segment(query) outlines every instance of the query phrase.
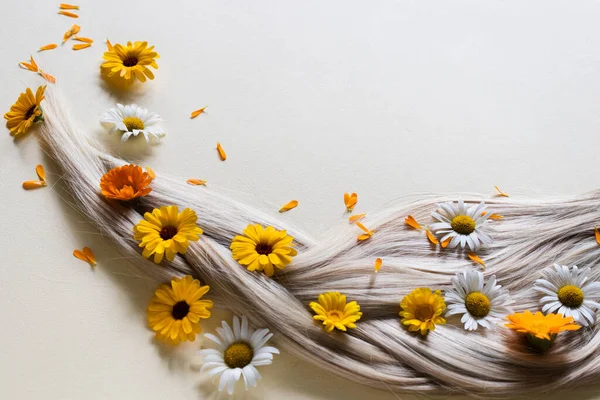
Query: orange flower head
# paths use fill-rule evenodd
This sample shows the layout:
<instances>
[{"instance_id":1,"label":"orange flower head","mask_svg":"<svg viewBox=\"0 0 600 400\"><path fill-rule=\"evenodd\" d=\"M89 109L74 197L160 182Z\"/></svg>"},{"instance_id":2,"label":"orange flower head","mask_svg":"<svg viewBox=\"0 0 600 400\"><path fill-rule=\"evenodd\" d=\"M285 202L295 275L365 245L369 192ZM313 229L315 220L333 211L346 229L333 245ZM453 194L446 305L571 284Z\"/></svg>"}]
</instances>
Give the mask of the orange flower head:
<instances>
[{"instance_id":1,"label":"orange flower head","mask_svg":"<svg viewBox=\"0 0 600 400\"><path fill-rule=\"evenodd\" d=\"M139 166L130 164L112 169L102 176L100 183L101 193L108 199L115 199L125 201L148 195L152 190L149 186L153 178Z\"/></svg>"}]
</instances>

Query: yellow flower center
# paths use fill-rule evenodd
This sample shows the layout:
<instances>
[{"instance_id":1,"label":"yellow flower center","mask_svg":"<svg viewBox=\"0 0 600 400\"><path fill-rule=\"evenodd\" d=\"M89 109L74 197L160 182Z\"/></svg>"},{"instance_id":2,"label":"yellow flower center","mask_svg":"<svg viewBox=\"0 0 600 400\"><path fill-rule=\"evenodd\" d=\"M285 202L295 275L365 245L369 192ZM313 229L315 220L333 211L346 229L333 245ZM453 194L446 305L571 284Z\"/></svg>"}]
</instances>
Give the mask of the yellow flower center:
<instances>
[{"instance_id":1,"label":"yellow flower center","mask_svg":"<svg viewBox=\"0 0 600 400\"><path fill-rule=\"evenodd\" d=\"M133 131L134 129L141 130L145 128L144 124L142 120L136 117L127 117L123 119L123 124L127 127L128 131Z\"/></svg>"},{"instance_id":2,"label":"yellow flower center","mask_svg":"<svg viewBox=\"0 0 600 400\"><path fill-rule=\"evenodd\" d=\"M327 314L330 320L334 322L338 322L342 321L343 317L343 311L334 309L335 310L331 310L327 311Z\"/></svg>"},{"instance_id":3,"label":"yellow flower center","mask_svg":"<svg viewBox=\"0 0 600 400\"><path fill-rule=\"evenodd\" d=\"M566 285L561 288L558 292L558 298L561 303L569 307L574 308L580 307L584 300L584 296L583 292L579 287L572 285Z\"/></svg>"},{"instance_id":4,"label":"yellow flower center","mask_svg":"<svg viewBox=\"0 0 600 400\"><path fill-rule=\"evenodd\" d=\"M434 311L433 307L429 304L422 304L417 306L417 308L415 312L415 318L421 321L426 321L431 319L434 315Z\"/></svg>"},{"instance_id":5,"label":"yellow flower center","mask_svg":"<svg viewBox=\"0 0 600 400\"><path fill-rule=\"evenodd\" d=\"M137 55L129 53L123 58L123 60L122 61L124 66L128 67L132 67L137 65L139 60L138 59Z\"/></svg>"},{"instance_id":6,"label":"yellow flower center","mask_svg":"<svg viewBox=\"0 0 600 400\"><path fill-rule=\"evenodd\" d=\"M167 240L171 239L178 233L178 229L176 227L170 226L166 226L161 229L161 230L159 234L160 236L163 240Z\"/></svg>"},{"instance_id":7,"label":"yellow flower center","mask_svg":"<svg viewBox=\"0 0 600 400\"><path fill-rule=\"evenodd\" d=\"M472 316L477 317L485 317L489 313L491 306L490 300L487 296L480 292L473 292L466 296L465 305L468 311Z\"/></svg>"},{"instance_id":8,"label":"yellow flower center","mask_svg":"<svg viewBox=\"0 0 600 400\"><path fill-rule=\"evenodd\" d=\"M233 368L242 368L249 364L252 361L254 354L253 350L247 343L241 342L231 344L225 351L224 354L224 361L228 367Z\"/></svg>"},{"instance_id":9,"label":"yellow flower center","mask_svg":"<svg viewBox=\"0 0 600 400\"><path fill-rule=\"evenodd\" d=\"M258 254L265 255L272 253L272 247L270 244L261 242L256 245L255 250Z\"/></svg>"},{"instance_id":10,"label":"yellow flower center","mask_svg":"<svg viewBox=\"0 0 600 400\"><path fill-rule=\"evenodd\" d=\"M173 318L177 320L181 320L185 317L186 317L189 311L190 307L187 302L183 301L180 301L174 305L171 313Z\"/></svg>"},{"instance_id":11,"label":"yellow flower center","mask_svg":"<svg viewBox=\"0 0 600 400\"><path fill-rule=\"evenodd\" d=\"M468 216L464 215L460 215L453 218L451 222L451 226L454 231L464 235L468 235L474 231L476 226L475 220Z\"/></svg>"}]
</instances>

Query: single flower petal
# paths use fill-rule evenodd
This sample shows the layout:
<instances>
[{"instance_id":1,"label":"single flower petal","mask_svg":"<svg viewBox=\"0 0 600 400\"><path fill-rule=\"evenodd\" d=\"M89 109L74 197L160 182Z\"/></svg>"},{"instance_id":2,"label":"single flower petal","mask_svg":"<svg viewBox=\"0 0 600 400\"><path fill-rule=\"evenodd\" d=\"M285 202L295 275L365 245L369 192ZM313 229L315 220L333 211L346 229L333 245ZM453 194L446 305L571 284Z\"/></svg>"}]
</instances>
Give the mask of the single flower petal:
<instances>
[{"instance_id":1,"label":"single flower petal","mask_svg":"<svg viewBox=\"0 0 600 400\"><path fill-rule=\"evenodd\" d=\"M470 253L467 253L468 258L477 263L485 267L485 263L484 262L480 257L473 253L469 252Z\"/></svg>"},{"instance_id":2,"label":"single flower petal","mask_svg":"<svg viewBox=\"0 0 600 400\"><path fill-rule=\"evenodd\" d=\"M415 229L422 229L422 227L416 220L412 215L408 215L405 219L405 223L411 227Z\"/></svg>"},{"instance_id":3,"label":"single flower petal","mask_svg":"<svg viewBox=\"0 0 600 400\"><path fill-rule=\"evenodd\" d=\"M222 161L225 161L227 158L227 156L220 143L217 143L217 149L219 156Z\"/></svg>"},{"instance_id":4,"label":"single flower petal","mask_svg":"<svg viewBox=\"0 0 600 400\"><path fill-rule=\"evenodd\" d=\"M40 48L38 51L43 51L55 49L57 48L57 44L51 43L53 44L48 44L41 47Z\"/></svg>"},{"instance_id":5,"label":"single flower petal","mask_svg":"<svg viewBox=\"0 0 600 400\"><path fill-rule=\"evenodd\" d=\"M377 258L375 262L374 268L375 272L379 272L380 269L382 265L382 260L381 258Z\"/></svg>"},{"instance_id":6,"label":"single flower petal","mask_svg":"<svg viewBox=\"0 0 600 400\"><path fill-rule=\"evenodd\" d=\"M46 176L44 167L40 164L36 166L36 171L37 175L40 180L45 182L46 180Z\"/></svg>"},{"instance_id":7,"label":"single flower petal","mask_svg":"<svg viewBox=\"0 0 600 400\"><path fill-rule=\"evenodd\" d=\"M71 12L65 11L60 11L57 13L71 18L77 18L80 17L76 14Z\"/></svg>"},{"instance_id":8,"label":"single flower petal","mask_svg":"<svg viewBox=\"0 0 600 400\"><path fill-rule=\"evenodd\" d=\"M73 45L72 49L75 50L79 50L84 49L90 47L91 47L91 43L84 43L80 44L77 44Z\"/></svg>"},{"instance_id":9,"label":"single flower petal","mask_svg":"<svg viewBox=\"0 0 600 400\"><path fill-rule=\"evenodd\" d=\"M505 193L501 190L500 190L498 186L494 186L494 188L498 191L498 195L501 197L509 197L509 195Z\"/></svg>"},{"instance_id":10,"label":"single flower petal","mask_svg":"<svg viewBox=\"0 0 600 400\"><path fill-rule=\"evenodd\" d=\"M197 186L202 185L206 185L207 181L198 179L195 179L191 178L193 179L188 179L186 182L191 185L195 185Z\"/></svg>"},{"instance_id":11,"label":"single flower petal","mask_svg":"<svg viewBox=\"0 0 600 400\"><path fill-rule=\"evenodd\" d=\"M359 220L365 217L367 215L364 213L362 214L357 214L349 217L349 221L350 223L354 223Z\"/></svg>"},{"instance_id":12,"label":"single flower petal","mask_svg":"<svg viewBox=\"0 0 600 400\"><path fill-rule=\"evenodd\" d=\"M426 233L427 237L432 244L437 245L439 244L439 242L438 240L428 228L426 231Z\"/></svg>"},{"instance_id":13,"label":"single flower petal","mask_svg":"<svg viewBox=\"0 0 600 400\"><path fill-rule=\"evenodd\" d=\"M47 186L45 185L47 184L43 181L26 181L22 183L22 185L23 189L28 190L36 189L39 188Z\"/></svg>"},{"instance_id":14,"label":"single flower petal","mask_svg":"<svg viewBox=\"0 0 600 400\"><path fill-rule=\"evenodd\" d=\"M298 206L298 202L297 200L293 200L289 202L282 207L281 207L279 211L280 213L288 211Z\"/></svg>"},{"instance_id":15,"label":"single flower petal","mask_svg":"<svg viewBox=\"0 0 600 400\"><path fill-rule=\"evenodd\" d=\"M193 119L200 115L201 114L205 112L205 109L209 106L206 106L202 108L194 111L191 114L190 118Z\"/></svg>"},{"instance_id":16,"label":"single flower petal","mask_svg":"<svg viewBox=\"0 0 600 400\"><path fill-rule=\"evenodd\" d=\"M79 6L75 5L66 4L62 3L61 5L60 3L60 9L67 10L71 10L69 9L75 10L79 10Z\"/></svg>"}]
</instances>

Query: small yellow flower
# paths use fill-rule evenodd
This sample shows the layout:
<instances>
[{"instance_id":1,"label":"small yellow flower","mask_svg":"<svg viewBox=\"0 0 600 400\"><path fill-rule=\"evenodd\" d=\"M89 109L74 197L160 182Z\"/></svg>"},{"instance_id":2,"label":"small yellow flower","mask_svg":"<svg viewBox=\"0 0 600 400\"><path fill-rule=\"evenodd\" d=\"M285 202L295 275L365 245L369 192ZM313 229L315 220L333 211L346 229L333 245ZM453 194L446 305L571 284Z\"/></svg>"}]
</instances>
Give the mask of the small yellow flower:
<instances>
[{"instance_id":1,"label":"small yellow flower","mask_svg":"<svg viewBox=\"0 0 600 400\"><path fill-rule=\"evenodd\" d=\"M293 237L287 235L286 231L279 231L271 226L264 228L259 224L254 225L250 225L243 231L244 236L239 235L234 237L230 246L233 258L250 271L264 271L267 276L271 277L274 273L275 268L282 269L292 262L292 257L296 256L297 252L294 248Z\"/></svg>"},{"instance_id":2,"label":"small yellow flower","mask_svg":"<svg viewBox=\"0 0 600 400\"><path fill-rule=\"evenodd\" d=\"M173 278L169 284L162 284L156 291L147 309L148 326L155 331L157 339L173 344L178 344L184 341L195 341L196 335L201 332L199 320L209 318L211 314L209 310L213 305L212 300L200 300L209 290L210 286L201 286L201 282L188 275L181 278Z\"/></svg>"},{"instance_id":3,"label":"small yellow flower","mask_svg":"<svg viewBox=\"0 0 600 400\"><path fill-rule=\"evenodd\" d=\"M42 110L40 107L41 102L44 98L44 93L46 86L40 86L37 90L35 96L30 88L27 88L26 93L21 93L16 103L11 106L10 111L4 114L4 117L7 121L6 125L13 136L25 133L33 123L43 120Z\"/></svg>"},{"instance_id":4,"label":"small yellow flower","mask_svg":"<svg viewBox=\"0 0 600 400\"><path fill-rule=\"evenodd\" d=\"M550 314L544 315L539 311L534 314L527 310L522 313L515 313L506 317L511 322L504 325L518 332L525 333L536 338L551 341L560 331L573 330L577 330L582 327L575 323L572 317L564 317L560 314Z\"/></svg>"},{"instance_id":5,"label":"small yellow flower","mask_svg":"<svg viewBox=\"0 0 600 400\"><path fill-rule=\"evenodd\" d=\"M189 241L197 241L203 232L196 224L197 216L195 212L188 208L179 213L177 206L164 206L159 209L155 209L150 213L145 213L144 219L134 226L134 239L142 242L138 246L144 248L142 256L148 258L154 253L154 263L160 263L165 255L168 261L173 261L176 253L185 254L189 245Z\"/></svg>"},{"instance_id":6,"label":"small yellow flower","mask_svg":"<svg viewBox=\"0 0 600 400\"><path fill-rule=\"evenodd\" d=\"M362 314L360 307L356 301L346 302L346 296L338 292L327 292L318 296L318 302L312 302L308 305L316 314L313 318L318 321L322 321L326 332L330 332L335 328L345 332L348 328L356 328L355 322L361 318Z\"/></svg>"},{"instance_id":7,"label":"small yellow flower","mask_svg":"<svg viewBox=\"0 0 600 400\"><path fill-rule=\"evenodd\" d=\"M403 298L400 304L402 311L399 313L402 318L401 323L409 328L407 329L412 332L420 331L421 335L426 335L430 330L433 331L436 324L445 324L446 320L441 316L446 308L445 300L441 295L440 291L433 292L428 288L417 288Z\"/></svg>"},{"instance_id":8,"label":"small yellow flower","mask_svg":"<svg viewBox=\"0 0 600 400\"><path fill-rule=\"evenodd\" d=\"M125 81L132 82L137 78L140 82L145 82L147 78L154 79L154 74L148 67L158 68L156 60L160 56L154 51L154 46L149 47L147 42L136 41L134 44L128 41L126 46L119 44L111 45L108 51L104 53L103 58L106 61L102 64L101 69L102 73L108 77L116 77Z\"/></svg>"}]
</instances>

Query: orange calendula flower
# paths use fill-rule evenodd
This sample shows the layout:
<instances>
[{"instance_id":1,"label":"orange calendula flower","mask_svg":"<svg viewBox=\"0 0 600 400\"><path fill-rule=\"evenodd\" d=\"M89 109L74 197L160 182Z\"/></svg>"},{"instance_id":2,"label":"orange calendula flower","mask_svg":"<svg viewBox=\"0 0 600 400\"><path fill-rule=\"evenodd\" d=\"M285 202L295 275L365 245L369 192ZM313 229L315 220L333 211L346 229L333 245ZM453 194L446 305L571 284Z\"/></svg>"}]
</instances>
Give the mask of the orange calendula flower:
<instances>
[{"instance_id":1,"label":"orange calendula flower","mask_svg":"<svg viewBox=\"0 0 600 400\"><path fill-rule=\"evenodd\" d=\"M107 41L108 51L104 53L103 58L105 61L101 67L101 72L108 77L114 77L126 82L133 82L137 79L141 82L146 82L147 79L154 80L154 74L149 68L159 69L155 59L161 58L154 50L154 46L149 47L147 42L143 42L137 41L133 43L127 42L126 46L119 44L112 45Z\"/></svg>"},{"instance_id":2,"label":"orange calendula flower","mask_svg":"<svg viewBox=\"0 0 600 400\"><path fill-rule=\"evenodd\" d=\"M415 229L422 229L422 227L416 220L412 215L408 215L405 219L405 223L409 226Z\"/></svg>"},{"instance_id":3,"label":"orange calendula flower","mask_svg":"<svg viewBox=\"0 0 600 400\"><path fill-rule=\"evenodd\" d=\"M426 235L428 239L432 244L437 245L439 244L439 241L428 228L426 231Z\"/></svg>"},{"instance_id":4,"label":"orange calendula flower","mask_svg":"<svg viewBox=\"0 0 600 400\"><path fill-rule=\"evenodd\" d=\"M374 265L374 269L376 273L379 272L380 269L382 265L382 260L381 258L377 258Z\"/></svg>"},{"instance_id":5,"label":"orange calendula flower","mask_svg":"<svg viewBox=\"0 0 600 400\"><path fill-rule=\"evenodd\" d=\"M220 143L217 143L217 149L219 156L222 161L225 161L227 158L227 156L225 152Z\"/></svg>"},{"instance_id":6,"label":"orange calendula flower","mask_svg":"<svg viewBox=\"0 0 600 400\"><path fill-rule=\"evenodd\" d=\"M65 33L63 36L63 43L67 41L70 37L76 34L80 31L80 26L75 24L67 31Z\"/></svg>"},{"instance_id":7,"label":"orange calendula flower","mask_svg":"<svg viewBox=\"0 0 600 400\"><path fill-rule=\"evenodd\" d=\"M358 236L357 239L359 241L363 241L368 239L371 238L374 233L374 230L370 230L363 225L362 223L357 221L356 224L358 227L362 229L365 233Z\"/></svg>"},{"instance_id":8,"label":"orange calendula flower","mask_svg":"<svg viewBox=\"0 0 600 400\"><path fill-rule=\"evenodd\" d=\"M197 186L202 185L206 185L207 181L198 179L188 179L186 182L191 185L195 185Z\"/></svg>"},{"instance_id":9,"label":"orange calendula flower","mask_svg":"<svg viewBox=\"0 0 600 400\"><path fill-rule=\"evenodd\" d=\"M498 186L494 186L494 188L498 191L498 195L501 197L509 197L509 195L503 192Z\"/></svg>"},{"instance_id":10,"label":"orange calendula flower","mask_svg":"<svg viewBox=\"0 0 600 400\"><path fill-rule=\"evenodd\" d=\"M39 69L35 61L31 55L30 57L30 61L29 63L25 62L20 62L19 64L21 67L33 72L37 72L40 70Z\"/></svg>"},{"instance_id":11,"label":"orange calendula flower","mask_svg":"<svg viewBox=\"0 0 600 400\"><path fill-rule=\"evenodd\" d=\"M66 4L62 3L61 5L60 3L60 9L67 10L79 10L79 6L78 5L74 5Z\"/></svg>"},{"instance_id":12,"label":"orange calendula flower","mask_svg":"<svg viewBox=\"0 0 600 400\"><path fill-rule=\"evenodd\" d=\"M202 108L194 111L191 114L190 118L193 119L200 115L201 114L205 112L205 109L209 106L206 106Z\"/></svg>"},{"instance_id":13,"label":"orange calendula flower","mask_svg":"<svg viewBox=\"0 0 600 400\"><path fill-rule=\"evenodd\" d=\"M81 42L88 43L93 43L93 40L89 38L77 36L76 35L73 39Z\"/></svg>"},{"instance_id":14,"label":"orange calendula flower","mask_svg":"<svg viewBox=\"0 0 600 400\"><path fill-rule=\"evenodd\" d=\"M40 86L37 90L35 96L30 88L27 88L26 92L21 93L15 104L11 106L10 111L4 114L4 117L7 121L6 125L12 136L25 133L33 123L43 121L43 114L40 106L41 102L44 98L44 93L46 86Z\"/></svg>"},{"instance_id":15,"label":"orange calendula flower","mask_svg":"<svg viewBox=\"0 0 600 400\"><path fill-rule=\"evenodd\" d=\"M485 263L484 262L480 257L473 253L469 252L470 253L467 253L468 258L477 263L485 267Z\"/></svg>"},{"instance_id":16,"label":"orange calendula flower","mask_svg":"<svg viewBox=\"0 0 600 400\"><path fill-rule=\"evenodd\" d=\"M57 13L71 18L78 18L79 16L77 14L70 12L61 10Z\"/></svg>"},{"instance_id":17,"label":"orange calendula flower","mask_svg":"<svg viewBox=\"0 0 600 400\"><path fill-rule=\"evenodd\" d=\"M39 188L47 186L47 184L43 181L39 180L41 181L26 181L22 183L22 185L23 189L28 190L30 190Z\"/></svg>"},{"instance_id":18,"label":"orange calendula flower","mask_svg":"<svg viewBox=\"0 0 600 400\"><path fill-rule=\"evenodd\" d=\"M57 44L51 43L53 44L48 44L41 47L40 48L38 51L43 51L55 49L57 48Z\"/></svg>"},{"instance_id":19,"label":"orange calendula flower","mask_svg":"<svg viewBox=\"0 0 600 400\"><path fill-rule=\"evenodd\" d=\"M77 249L73 251L73 255L77 258L83 261L88 263L92 266L94 266L97 264L94 255L92 251L89 247L84 247L83 250L77 250Z\"/></svg>"},{"instance_id":20,"label":"orange calendula flower","mask_svg":"<svg viewBox=\"0 0 600 400\"><path fill-rule=\"evenodd\" d=\"M553 313L545 315L538 311L534 314L527 310L522 313L516 313L507 316L509 323L505 324L506 327L520 333L525 333L530 344L538 350L544 352L550 348L557 334L563 331L573 330L577 330L582 327L575 323L573 317L563 317L563 315Z\"/></svg>"},{"instance_id":21,"label":"orange calendula flower","mask_svg":"<svg viewBox=\"0 0 600 400\"><path fill-rule=\"evenodd\" d=\"M345 193L344 196L344 202L348 212L352 212L357 202L358 198L356 193L350 193L352 194Z\"/></svg>"},{"instance_id":22,"label":"orange calendula flower","mask_svg":"<svg viewBox=\"0 0 600 400\"><path fill-rule=\"evenodd\" d=\"M288 211L298 206L298 202L297 200L293 200L289 202L282 207L281 207L279 211L280 213Z\"/></svg>"},{"instance_id":23,"label":"orange calendula flower","mask_svg":"<svg viewBox=\"0 0 600 400\"><path fill-rule=\"evenodd\" d=\"M91 43L84 43L80 44L77 44L73 45L72 49L75 50L79 50L91 47Z\"/></svg>"},{"instance_id":24,"label":"orange calendula flower","mask_svg":"<svg viewBox=\"0 0 600 400\"><path fill-rule=\"evenodd\" d=\"M350 223L355 223L355 222L360 220L366 216L366 215L364 212L363 214L359 214L350 216L348 220L349 220Z\"/></svg>"},{"instance_id":25,"label":"orange calendula flower","mask_svg":"<svg viewBox=\"0 0 600 400\"><path fill-rule=\"evenodd\" d=\"M152 181L152 177L137 165L131 164L114 168L104 174L100 181L101 194L108 199L113 199L125 201L148 195L152 190L149 186Z\"/></svg>"}]
</instances>

